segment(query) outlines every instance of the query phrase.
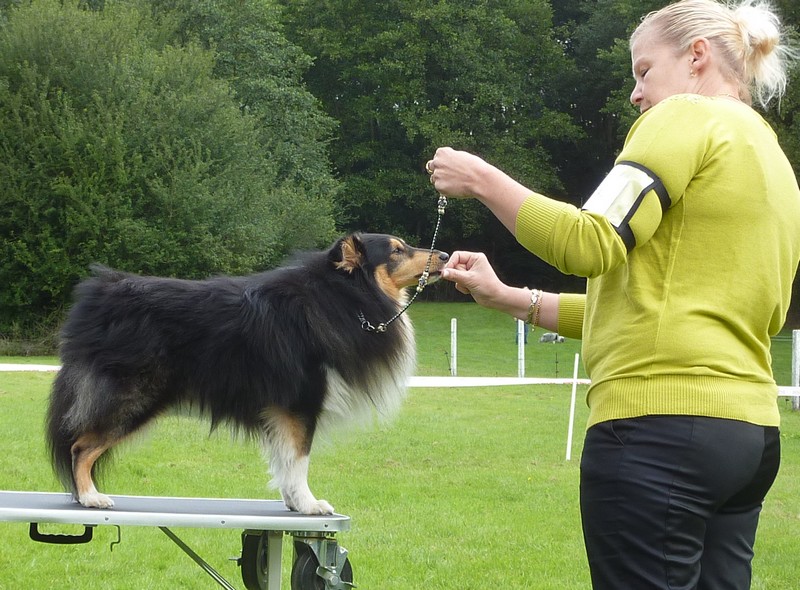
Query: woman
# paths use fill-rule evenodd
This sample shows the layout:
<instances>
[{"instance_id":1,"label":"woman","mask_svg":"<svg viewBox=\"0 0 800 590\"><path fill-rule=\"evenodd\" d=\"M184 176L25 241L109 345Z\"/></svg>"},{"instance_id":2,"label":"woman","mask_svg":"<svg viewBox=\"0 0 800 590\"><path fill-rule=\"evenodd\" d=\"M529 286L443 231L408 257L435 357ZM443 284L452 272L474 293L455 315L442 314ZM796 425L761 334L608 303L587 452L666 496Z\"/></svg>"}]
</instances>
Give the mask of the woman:
<instances>
[{"instance_id":1,"label":"woman","mask_svg":"<svg viewBox=\"0 0 800 590\"><path fill-rule=\"evenodd\" d=\"M474 155L441 147L426 167L437 190L445 195L477 198L493 212L527 249L566 273L588 277L586 295L548 293L503 285L482 253L454 252L443 276L480 303L570 337L583 339L583 360L592 383L587 396L590 413L581 464L581 515L593 586L597 589L749 589L753 548L761 505L779 467L777 388L771 372L770 339L783 326L800 254L800 190L790 165L766 122L749 105L753 98L764 106L785 91L787 67L796 53L783 43L778 19L768 6L747 1L735 7L710 0L683 0L645 17L630 39L635 86L630 101L642 111L610 173L580 210L533 192Z\"/></svg>"}]
</instances>

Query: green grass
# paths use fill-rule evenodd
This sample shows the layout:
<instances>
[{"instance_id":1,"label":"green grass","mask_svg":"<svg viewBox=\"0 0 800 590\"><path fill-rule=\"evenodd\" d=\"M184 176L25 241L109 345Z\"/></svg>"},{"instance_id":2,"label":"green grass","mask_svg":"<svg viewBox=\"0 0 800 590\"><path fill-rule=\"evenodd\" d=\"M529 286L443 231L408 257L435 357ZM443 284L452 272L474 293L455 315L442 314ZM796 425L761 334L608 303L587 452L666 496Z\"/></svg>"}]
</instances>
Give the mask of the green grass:
<instances>
[{"instance_id":1,"label":"green grass","mask_svg":"<svg viewBox=\"0 0 800 590\"><path fill-rule=\"evenodd\" d=\"M349 551L357 585L367 590L505 589L589 589L589 582L581 538L577 499L585 388L580 388L572 462L564 461L570 391L568 386L412 390L398 417L389 424L342 432L314 450L310 480L313 491L352 518L352 530L337 537ZM123 527L122 544L108 550L117 533L113 527L97 527L94 543L66 548L30 542L25 524L0 522L0 589L98 588L127 590L158 588L208 589L219 587L155 527ZM206 422L182 417L167 417L119 452L102 482L107 493L213 497L276 498L276 491L267 489L265 467L255 444L233 440L225 431L209 436ZM420 374L447 375L450 317L459 318L459 375L517 375L513 321L470 304L416 304L411 310L418 336ZM0 373L0 489L60 491L47 461L42 434L43 416L52 373ZM796 588L796 531L800 523L800 416L783 401L783 469L765 505L754 567L754 590L787 590ZM176 529L177 533L237 587L242 587L235 562L226 561L240 552L240 530ZM539 344L537 332L526 348L527 375L570 376L577 343ZM776 374L788 375L791 341L776 341ZM285 540L284 588L288 588L290 545Z\"/></svg>"},{"instance_id":2,"label":"green grass","mask_svg":"<svg viewBox=\"0 0 800 590\"><path fill-rule=\"evenodd\" d=\"M517 376L518 366L515 321L508 316L467 303L417 304L409 310L417 335L418 361L418 375L449 375L449 369L451 317L457 320L458 345L457 358L457 375L462 376ZM580 352L580 341L567 339L563 344L539 343L543 330L538 329L528 335L528 343L525 347L525 375L543 377L572 377L575 353ZM579 377L586 377L581 367Z\"/></svg>"}]
</instances>

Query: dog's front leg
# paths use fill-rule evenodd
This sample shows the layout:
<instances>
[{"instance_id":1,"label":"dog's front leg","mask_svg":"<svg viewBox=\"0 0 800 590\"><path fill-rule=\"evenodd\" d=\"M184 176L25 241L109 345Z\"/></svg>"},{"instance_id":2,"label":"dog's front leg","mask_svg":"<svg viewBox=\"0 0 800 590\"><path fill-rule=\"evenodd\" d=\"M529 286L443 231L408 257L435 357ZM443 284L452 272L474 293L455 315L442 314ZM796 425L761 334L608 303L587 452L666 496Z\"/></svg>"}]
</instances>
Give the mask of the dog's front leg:
<instances>
[{"instance_id":1,"label":"dog's front leg","mask_svg":"<svg viewBox=\"0 0 800 590\"><path fill-rule=\"evenodd\" d=\"M334 508L324 499L317 500L308 486L307 479L309 460L308 456L294 458L287 461L283 458L273 456L270 462L272 475L275 483L279 488L286 506L292 510L305 514L333 514Z\"/></svg>"},{"instance_id":2,"label":"dog's front leg","mask_svg":"<svg viewBox=\"0 0 800 590\"><path fill-rule=\"evenodd\" d=\"M301 419L285 411L277 411L273 409L267 418L264 435L264 450L269 453L269 462L273 485L278 488L287 507L292 510L305 514L333 514L334 508L325 500L317 500L308 486L309 453L313 434Z\"/></svg>"}]
</instances>

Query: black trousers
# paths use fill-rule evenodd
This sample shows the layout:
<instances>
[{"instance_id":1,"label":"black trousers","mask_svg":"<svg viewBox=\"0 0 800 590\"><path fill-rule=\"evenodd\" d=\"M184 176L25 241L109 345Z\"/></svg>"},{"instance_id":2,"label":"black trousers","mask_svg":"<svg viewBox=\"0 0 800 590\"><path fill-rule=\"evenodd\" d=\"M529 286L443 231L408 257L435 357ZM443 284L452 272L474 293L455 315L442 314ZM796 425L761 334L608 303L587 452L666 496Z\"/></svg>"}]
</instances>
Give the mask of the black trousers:
<instances>
[{"instance_id":1,"label":"black trousers","mask_svg":"<svg viewBox=\"0 0 800 590\"><path fill-rule=\"evenodd\" d=\"M601 423L588 429L581 461L581 509L584 537L594 590L745 590L750 588L753 550L761 505L778 472L780 460L779 428L757 426L739 421L687 416L649 416Z\"/></svg>"}]
</instances>

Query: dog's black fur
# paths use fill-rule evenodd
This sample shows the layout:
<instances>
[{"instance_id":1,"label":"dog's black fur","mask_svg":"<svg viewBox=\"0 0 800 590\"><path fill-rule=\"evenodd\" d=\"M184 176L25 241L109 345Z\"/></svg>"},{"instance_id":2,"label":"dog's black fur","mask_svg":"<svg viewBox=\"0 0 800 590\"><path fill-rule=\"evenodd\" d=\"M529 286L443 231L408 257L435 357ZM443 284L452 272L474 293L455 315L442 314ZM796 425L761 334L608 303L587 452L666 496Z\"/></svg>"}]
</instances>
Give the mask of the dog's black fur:
<instances>
[{"instance_id":1,"label":"dog's black fur","mask_svg":"<svg viewBox=\"0 0 800 590\"><path fill-rule=\"evenodd\" d=\"M138 276L100 267L76 288L76 300L61 331L61 368L51 393L47 432L54 467L64 485L86 506L111 507L114 501L96 490L93 476L97 460L109 449L170 408L193 408L210 417L213 426L224 423L259 438L269 452L272 475L288 507L304 513L332 513L329 503L314 498L307 485L308 457L315 431L326 417L336 420L367 406L388 413L399 405L414 364L413 329L404 314L383 333L366 332L361 326L359 312L371 323L384 322L397 313L406 300L405 287L415 285L429 258L427 251L411 247L398 238L380 234L354 234L337 241L327 252L308 253L289 266L247 277L218 277L200 281ZM448 254L436 251L430 262L431 279L437 278Z\"/></svg>"}]
</instances>

